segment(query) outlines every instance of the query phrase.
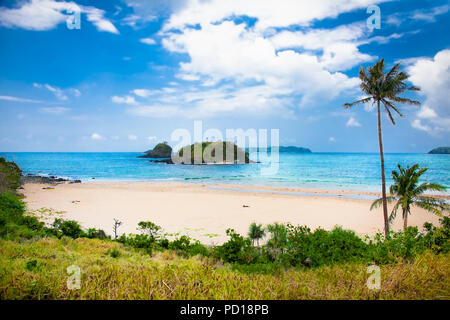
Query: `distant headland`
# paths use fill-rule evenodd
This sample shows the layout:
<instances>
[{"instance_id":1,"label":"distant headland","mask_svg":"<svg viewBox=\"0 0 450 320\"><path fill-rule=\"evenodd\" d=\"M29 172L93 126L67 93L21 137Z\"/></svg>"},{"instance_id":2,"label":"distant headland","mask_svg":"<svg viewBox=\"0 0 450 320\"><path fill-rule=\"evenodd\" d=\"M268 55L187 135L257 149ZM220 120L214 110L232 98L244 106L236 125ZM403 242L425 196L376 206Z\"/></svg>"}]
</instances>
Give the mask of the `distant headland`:
<instances>
[{"instance_id":1,"label":"distant headland","mask_svg":"<svg viewBox=\"0 0 450 320\"><path fill-rule=\"evenodd\" d=\"M143 155L139 156L139 158L170 158L172 153L172 148L169 146L167 142L157 144L152 150L145 151Z\"/></svg>"},{"instance_id":2,"label":"distant headland","mask_svg":"<svg viewBox=\"0 0 450 320\"><path fill-rule=\"evenodd\" d=\"M450 154L450 147L440 147L436 148L428 152L428 154Z\"/></svg>"}]
</instances>

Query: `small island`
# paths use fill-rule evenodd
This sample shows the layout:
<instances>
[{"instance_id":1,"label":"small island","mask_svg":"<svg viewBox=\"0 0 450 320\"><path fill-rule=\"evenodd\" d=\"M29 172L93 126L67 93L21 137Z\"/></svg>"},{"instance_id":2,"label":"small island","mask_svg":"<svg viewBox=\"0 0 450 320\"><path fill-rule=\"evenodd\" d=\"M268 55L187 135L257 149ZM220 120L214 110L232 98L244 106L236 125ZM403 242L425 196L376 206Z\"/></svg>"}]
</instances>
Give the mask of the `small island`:
<instances>
[{"instance_id":1,"label":"small island","mask_svg":"<svg viewBox=\"0 0 450 320\"><path fill-rule=\"evenodd\" d=\"M149 161L155 163L176 164L207 165L215 165L238 164L243 164L256 163L249 159L249 153L231 142L218 141L216 142L208 142L196 143L185 146L172 156L166 157L166 159L151 160ZM143 156L141 157L153 158L157 157ZM145 153L149 155L154 153ZM189 153L186 156L185 152Z\"/></svg>"},{"instance_id":2,"label":"small island","mask_svg":"<svg viewBox=\"0 0 450 320\"><path fill-rule=\"evenodd\" d=\"M145 151L143 155L137 157L140 158L156 158L160 159L165 158L170 158L172 153L172 149L168 144L167 142L157 144L152 150Z\"/></svg>"},{"instance_id":3,"label":"small island","mask_svg":"<svg viewBox=\"0 0 450 320\"><path fill-rule=\"evenodd\" d=\"M450 147L440 147L436 148L428 152L428 154L450 154Z\"/></svg>"}]
</instances>

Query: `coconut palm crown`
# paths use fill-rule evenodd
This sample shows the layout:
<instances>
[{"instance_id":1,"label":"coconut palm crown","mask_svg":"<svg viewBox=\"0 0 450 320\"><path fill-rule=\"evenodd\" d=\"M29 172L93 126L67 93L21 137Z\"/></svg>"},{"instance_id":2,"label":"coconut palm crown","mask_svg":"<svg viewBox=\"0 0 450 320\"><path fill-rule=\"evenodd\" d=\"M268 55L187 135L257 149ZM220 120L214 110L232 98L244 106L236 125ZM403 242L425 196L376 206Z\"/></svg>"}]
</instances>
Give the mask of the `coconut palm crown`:
<instances>
[{"instance_id":1,"label":"coconut palm crown","mask_svg":"<svg viewBox=\"0 0 450 320\"><path fill-rule=\"evenodd\" d=\"M400 165L398 165L398 171L394 170L392 172L392 178L394 182L390 188L390 192L391 196L386 198L388 202L396 202L389 217L389 223L392 223L396 216L398 209L402 208L402 216L404 224L404 229L407 229L408 215L411 214L411 206L413 205L417 206L442 217L443 215L449 208L444 200L425 195L423 194L428 191L446 191L445 187L436 183L423 183L419 184L419 178L426 172L428 168L420 168L418 164L412 165L414 166L404 168ZM382 201L382 197L372 203L371 210L381 205Z\"/></svg>"}]
</instances>

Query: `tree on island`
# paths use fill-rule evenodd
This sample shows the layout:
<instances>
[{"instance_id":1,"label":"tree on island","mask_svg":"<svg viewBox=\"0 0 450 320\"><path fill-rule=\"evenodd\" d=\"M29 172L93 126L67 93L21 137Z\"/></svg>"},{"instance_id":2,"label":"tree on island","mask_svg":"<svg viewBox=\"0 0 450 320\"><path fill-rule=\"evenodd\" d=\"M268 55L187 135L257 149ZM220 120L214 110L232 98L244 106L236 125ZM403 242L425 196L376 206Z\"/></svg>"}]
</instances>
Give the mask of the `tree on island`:
<instances>
[{"instance_id":1,"label":"tree on island","mask_svg":"<svg viewBox=\"0 0 450 320\"><path fill-rule=\"evenodd\" d=\"M219 141L214 142L209 142L195 143L181 148L178 152L176 161L183 164L209 164L232 163L249 163L253 162L249 158L249 153L231 142Z\"/></svg>"},{"instance_id":2,"label":"tree on island","mask_svg":"<svg viewBox=\"0 0 450 320\"><path fill-rule=\"evenodd\" d=\"M385 71L385 64L383 58L372 67L364 69L361 65L359 73L359 77L361 81L360 89L368 96L353 103L348 103L344 104L344 108L350 108L358 104L365 104L371 102L377 105L378 132L379 148L381 164L382 192L382 201L384 220L384 230L386 237L389 232L389 221L387 208L386 189L383 146L381 120L381 102L393 126L395 122L393 115L394 111L402 117L403 115L394 104L407 104L420 105L420 102L406 98L397 96L407 90L414 91L419 91L420 89L414 86L408 87L405 81L410 77L404 72L400 70L400 64L396 64L387 74Z\"/></svg>"},{"instance_id":3,"label":"tree on island","mask_svg":"<svg viewBox=\"0 0 450 320\"><path fill-rule=\"evenodd\" d=\"M153 149L145 152L144 155L138 157L143 158L170 158L172 153L172 149L165 140L163 143L160 143L156 145Z\"/></svg>"},{"instance_id":4,"label":"tree on island","mask_svg":"<svg viewBox=\"0 0 450 320\"><path fill-rule=\"evenodd\" d=\"M415 205L439 216L442 217L444 211L448 211L448 206L444 200L424 195L425 191L446 191L445 187L436 183L423 183L419 185L419 178L426 172L428 168L420 169L418 163L410 167L403 168L398 164L399 171L393 170L392 173L392 178L394 183L390 188L390 192L391 196L386 198L388 202L396 202L389 217L389 223L392 223L396 216L398 210L401 206L402 212L402 216L404 224L404 231L406 231L408 220L408 216L411 212L410 209L412 205ZM379 207L383 199L381 198L372 203L371 210L377 207Z\"/></svg>"}]
</instances>

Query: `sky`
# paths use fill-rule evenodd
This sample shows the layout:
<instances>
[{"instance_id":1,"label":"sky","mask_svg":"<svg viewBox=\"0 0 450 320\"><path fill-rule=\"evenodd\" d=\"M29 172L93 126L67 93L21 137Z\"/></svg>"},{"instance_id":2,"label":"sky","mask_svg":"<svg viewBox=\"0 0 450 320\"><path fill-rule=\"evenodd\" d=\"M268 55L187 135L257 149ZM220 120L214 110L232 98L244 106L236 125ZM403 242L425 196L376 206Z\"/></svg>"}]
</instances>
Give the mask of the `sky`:
<instances>
[{"instance_id":1,"label":"sky","mask_svg":"<svg viewBox=\"0 0 450 320\"><path fill-rule=\"evenodd\" d=\"M385 152L427 152L437 146L450 146L450 1L434 0L245 0L132 0L110 1L1 0L0 5L0 151L85 152L138 152L147 150L162 140L176 146L170 135L177 129L193 130L195 120L202 121L203 129L218 129L225 135L226 129L279 129L280 144L307 147L316 152L378 152L376 110L370 105L361 105L346 111L342 105L364 97L359 88L358 73L360 66L367 67L384 57L388 69L398 63L410 75L409 84L421 87L421 92L404 94L421 102L421 106L401 105L403 116L394 127L383 113L383 135ZM379 8L380 26L375 25L377 11L367 10L374 5Z\"/></svg>"}]
</instances>

